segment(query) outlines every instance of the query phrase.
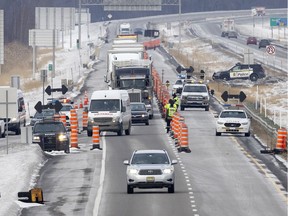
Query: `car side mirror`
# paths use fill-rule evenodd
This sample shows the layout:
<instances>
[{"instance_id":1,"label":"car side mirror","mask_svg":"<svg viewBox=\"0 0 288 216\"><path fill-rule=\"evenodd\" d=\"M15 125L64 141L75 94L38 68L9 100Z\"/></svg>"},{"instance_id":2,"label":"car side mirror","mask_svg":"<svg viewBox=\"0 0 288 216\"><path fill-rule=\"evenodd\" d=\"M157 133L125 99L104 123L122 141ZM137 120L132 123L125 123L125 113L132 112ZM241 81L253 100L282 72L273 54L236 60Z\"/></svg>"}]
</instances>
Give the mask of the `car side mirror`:
<instances>
[{"instance_id":1,"label":"car side mirror","mask_svg":"<svg viewBox=\"0 0 288 216\"><path fill-rule=\"evenodd\" d=\"M122 112L126 112L126 107L122 106Z\"/></svg>"},{"instance_id":2,"label":"car side mirror","mask_svg":"<svg viewBox=\"0 0 288 216\"><path fill-rule=\"evenodd\" d=\"M173 165L177 164L178 163L177 160L172 160L171 163Z\"/></svg>"},{"instance_id":3,"label":"car side mirror","mask_svg":"<svg viewBox=\"0 0 288 216\"><path fill-rule=\"evenodd\" d=\"M123 163L125 165L129 165L129 160L124 160Z\"/></svg>"}]
</instances>

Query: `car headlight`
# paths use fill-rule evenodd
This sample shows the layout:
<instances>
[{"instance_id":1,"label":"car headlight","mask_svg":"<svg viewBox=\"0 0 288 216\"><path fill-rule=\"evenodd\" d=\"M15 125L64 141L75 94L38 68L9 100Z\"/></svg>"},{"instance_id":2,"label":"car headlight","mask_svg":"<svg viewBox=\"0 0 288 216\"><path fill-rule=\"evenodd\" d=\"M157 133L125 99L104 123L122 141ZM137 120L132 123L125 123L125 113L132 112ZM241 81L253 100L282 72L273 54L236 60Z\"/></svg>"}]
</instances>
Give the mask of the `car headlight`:
<instances>
[{"instance_id":1,"label":"car headlight","mask_svg":"<svg viewBox=\"0 0 288 216\"><path fill-rule=\"evenodd\" d=\"M40 142L41 140L40 141L40 136L33 136L33 137L32 141L35 142Z\"/></svg>"},{"instance_id":2,"label":"car headlight","mask_svg":"<svg viewBox=\"0 0 288 216\"><path fill-rule=\"evenodd\" d=\"M68 137L64 134L60 134L58 137L58 140L61 142L69 140L68 139Z\"/></svg>"},{"instance_id":3,"label":"car headlight","mask_svg":"<svg viewBox=\"0 0 288 216\"><path fill-rule=\"evenodd\" d=\"M163 172L165 174L169 174L173 173L173 168L167 168L169 169L164 169Z\"/></svg>"},{"instance_id":4,"label":"car headlight","mask_svg":"<svg viewBox=\"0 0 288 216\"><path fill-rule=\"evenodd\" d=\"M218 119L217 124L222 125L226 122L223 122L219 120Z\"/></svg>"},{"instance_id":5,"label":"car headlight","mask_svg":"<svg viewBox=\"0 0 288 216\"><path fill-rule=\"evenodd\" d=\"M143 118L147 116L147 114L143 114L141 115Z\"/></svg>"},{"instance_id":6,"label":"car headlight","mask_svg":"<svg viewBox=\"0 0 288 216\"><path fill-rule=\"evenodd\" d=\"M112 122L119 122L119 118L121 117L117 116L115 117L113 117Z\"/></svg>"},{"instance_id":7,"label":"car headlight","mask_svg":"<svg viewBox=\"0 0 288 216\"><path fill-rule=\"evenodd\" d=\"M89 122L93 123L94 121L92 117L88 117L88 122Z\"/></svg>"},{"instance_id":8,"label":"car headlight","mask_svg":"<svg viewBox=\"0 0 288 216\"><path fill-rule=\"evenodd\" d=\"M242 122L242 125L248 125L248 122Z\"/></svg>"},{"instance_id":9,"label":"car headlight","mask_svg":"<svg viewBox=\"0 0 288 216\"><path fill-rule=\"evenodd\" d=\"M137 174L138 172L138 170L136 169L129 169L128 172L130 174Z\"/></svg>"},{"instance_id":10,"label":"car headlight","mask_svg":"<svg viewBox=\"0 0 288 216\"><path fill-rule=\"evenodd\" d=\"M17 118L11 118L9 122L10 123L18 121L17 120Z\"/></svg>"}]
</instances>

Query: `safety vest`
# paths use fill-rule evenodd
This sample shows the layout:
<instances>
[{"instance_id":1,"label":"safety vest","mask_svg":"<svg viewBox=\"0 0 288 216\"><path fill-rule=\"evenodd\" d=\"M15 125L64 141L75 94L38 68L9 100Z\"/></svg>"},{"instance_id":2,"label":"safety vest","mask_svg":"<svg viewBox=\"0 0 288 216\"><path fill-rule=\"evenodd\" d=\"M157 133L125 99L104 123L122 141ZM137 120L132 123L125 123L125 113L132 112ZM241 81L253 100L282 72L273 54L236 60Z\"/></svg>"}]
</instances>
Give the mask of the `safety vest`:
<instances>
[{"instance_id":1,"label":"safety vest","mask_svg":"<svg viewBox=\"0 0 288 216\"><path fill-rule=\"evenodd\" d=\"M173 114L175 113L177 109L177 105L175 104L174 103L172 108L171 106L172 105L168 103L168 104L165 105L166 112L166 116L172 118Z\"/></svg>"},{"instance_id":2,"label":"safety vest","mask_svg":"<svg viewBox=\"0 0 288 216\"><path fill-rule=\"evenodd\" d=\"M178 106L179 106L179 98L176 96L174 99L175 102L173 103Z\"/></svg>"}]
</instances>

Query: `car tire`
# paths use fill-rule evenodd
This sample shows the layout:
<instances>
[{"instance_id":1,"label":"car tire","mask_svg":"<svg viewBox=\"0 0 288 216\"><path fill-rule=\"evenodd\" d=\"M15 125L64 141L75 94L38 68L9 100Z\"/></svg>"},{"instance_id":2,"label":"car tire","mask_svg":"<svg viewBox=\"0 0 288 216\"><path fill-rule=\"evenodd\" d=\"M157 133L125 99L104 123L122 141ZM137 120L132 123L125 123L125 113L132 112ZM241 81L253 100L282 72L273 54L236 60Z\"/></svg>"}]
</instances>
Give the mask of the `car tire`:
<instances>
[{"instance_id":1,"label":"car tire","mask_svg":"<svg viewBox=\"0 0 288 216\"><path fill-rule=\"evenodd\" d=\"M134 191L133 187L132 187L128 185L127 186L127 192L128 194L132 194Z\"/></svg>"},{"instance_id":2,"label":"car tire","mask_svg":"<svg viewBox=\"0 0 288 216\"><path fill-rule=\"evenodd\" d=\"M184 106L180 106L180 110L183 111L185 110L185 107Z\"/></svg>"},{"instance_id":3,"label":"car tire","mask_svg":"<svg viewBox=\"0 0 288 216\"><path fill-rule=\"evenodd\" d=\"M130 135L131 133L131 123L129 123L129 126L127 130L125 130L125 135Z\"/></svg>"},{"instance_id":4,"label":"car tire","mask_svg":"<svg viewBox=\"0 0 288 216\"><path fill-rule=\"evenodd\" d=\"M69 147L65 150L63 151L68 154L70 153L70 148Z\"/></svg>"},{"instance_id":5,"label":"car tire","mask_svg":"<svg viewBox=\"0 0 288 216\"><path fill-rule=\"evenodd\" d=\"M20 135L21 133L20 123L19 122L19 126L16 130L15 133L16 135Z\"/></svg>"},{"instance_id":6,"label":"car tire","mask_svg":"<svg viewBox=\"0 0 288 216\"><path fill-rule=\"evenodd\" d=\"M147 121L146 120L145 125L149 125L149 121Z\"/></svg>"},{"instance_id":7,"label":"car tire","mask_svg":"<svg viewBox=\"0 0 288 216\"><path fill-rule=\"evenodd\" d=\"M88 130L87 128L87 136L90 137L92 136L92 130Z\"/></svg>"},{"instance_id":8,"label":"car tire","mask_svg":"<svg viewBox=\"0 0 288 216\"><path fill-rule=\"evenodd\" d=\"M245 133L245 137L250 137L250 131L247 133Z\"/></svg>"},{"instance_id":9,"label":"car tire","mask_svg":"<svg viewBox=\"0 0 288 216\"><path fill-rule=\"evenodd\" d=\"M258 80L258 76L256 74L252 73L250 76L250 80L254 82L256 82Z\"/></svg>"},{"instance_id":10,"label":"car tire","mask_svg":"<svg viewBox=\"0 0 288 216\"><path fill-rule=\"evenodd\" d=\"M168 193L174 193L175 189L174 188L174 184L168 187Z\"/></svg>"},{"instance_id":11,"label":"car tire","mask_svg":"<svg viewBox=\"0 0 288 216\"><path fill-rule=\"evenodd\" d=\"M151 115L149 115L149 119L152 119L153 118L153 114Z\"/></svg>"},{"instance_id":12,"label":"car tire","mask_svg":"<svg viewBox=\"0 0 288 216\"><path fill-rule=\"evenodd\" d=\"M206 106L205 109L205 111L209 111L209 106Z\"/></svg>"},{"instance_id":13,"label":"car tire","mask_svg":"<svg viewBox=\"0 0 288 216\"><path fill-rule=\"evenodd\" d=\"M215 135L217 136L221 136L221 132L217 132L217 130Z\"/></svg>"},{"instance_id":14,"label":"car tire","mask_svg":"<svg viewBox=\"0 0 288 216\"><path fill-rule=\"evenodd\" d=\"M2 138L6 138L4 137L6 136L5 131L4 131L1 136Z\"/></svg>"}]
</instances>

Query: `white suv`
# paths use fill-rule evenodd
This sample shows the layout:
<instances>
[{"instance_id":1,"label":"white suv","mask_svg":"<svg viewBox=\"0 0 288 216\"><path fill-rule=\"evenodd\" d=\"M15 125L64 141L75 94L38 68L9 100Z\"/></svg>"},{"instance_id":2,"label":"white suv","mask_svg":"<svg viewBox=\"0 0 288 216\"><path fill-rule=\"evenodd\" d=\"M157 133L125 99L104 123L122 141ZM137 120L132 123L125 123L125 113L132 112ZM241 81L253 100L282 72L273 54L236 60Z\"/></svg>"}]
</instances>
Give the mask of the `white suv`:
<instances>
[{"instance_id":1,"label":"white suv","mask_svg":"<svg viewBox=\"0 0 288 216\"><path fill-rule=\"evenodd\" d=\"M162 188L167 187L169 193L174 193L175 174L174 173L174 164L178 164L176 160L170 160L168 153L164 150L135 150L130 160L125 160L123 164L127 165L127 194L133 193L134 188L139 188L143 189L150 188Z\"/></svg>"},{"instance_id":2,"label":"white suv","mask_svg":"<svg viewBox=\"0 0 288 216\"><path fill-rule=\"evenodd\" d=\"M218 117L217 121L216 122L216 136L221 136L221 133L232 133L237 134L241 133L245 134L246 137L250 136L250 129L251 121L247 114L244 110L223 110Z\"/></svg>"},{"instance_id":3,"label":"white suv","mask_svg":"<svg viewBox=\"0 0 288 216\"><path fill-rule=\"evenodd\" d=\"M182 111L186 108L192 107L197 108L205 108L205 111L209 111L209 105L210 101L209 92L206 84L200 83L188 83L184 85L183 90L181 96L180 110Z\"/></svg>"}]
</instances>

